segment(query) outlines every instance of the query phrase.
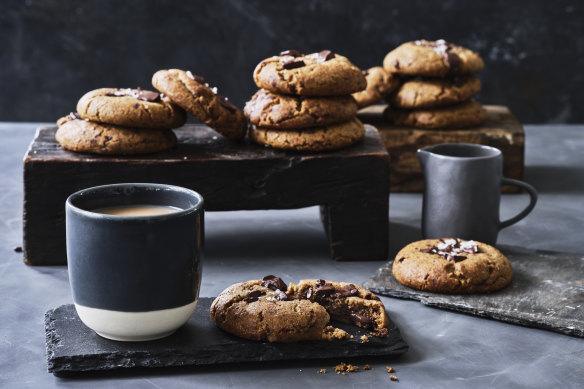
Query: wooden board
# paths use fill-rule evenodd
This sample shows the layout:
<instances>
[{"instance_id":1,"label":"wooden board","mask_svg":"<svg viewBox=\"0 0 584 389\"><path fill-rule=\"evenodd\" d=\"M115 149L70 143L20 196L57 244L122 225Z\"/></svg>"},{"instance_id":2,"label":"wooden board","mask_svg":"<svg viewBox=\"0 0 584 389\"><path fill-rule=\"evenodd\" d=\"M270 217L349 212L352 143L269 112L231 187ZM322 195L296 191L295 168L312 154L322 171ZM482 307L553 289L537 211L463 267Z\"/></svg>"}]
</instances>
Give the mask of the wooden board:
<instances>
[{"instance_id":1,"label":"wooden board","mask_svg":"<svg viewBox=\"0 0 584 389\"><path fill-rule=\"evenodd\" d=\"M142 367L196 366L223 363L261 362L287 360L345 358L349 357L398 355L407 351L408 347L396 325L390 320L388 326L389 336L385 338L372 337L369 331L352 325L334 322L335 326L343 329L353 335L353 339L330 341L310 341L295 343L279 343L257 342L236 337L217 328L208 315L213 298L200 298L195 312L188 322L174 334L166 338L149 342L117 342L100 337L81 322L72 304L64 305L46 313L45 318L46 343L48 371L57 375L90 371L99 371L125 368ZM360 338L365 335L369 338L369 342L363 343Z\"/></svg>"},{"instance_id":2,"label":"wooden board","mask_svg":"<svg viewBox=\"0 0 584 389\"><path fill-rule=\"evenodd\" d=\"M534 250L502 246L501 250L510 260L514 273L511 284L496 292L486 294L450 295L420 291L403 286L394 277L391 269L393 262L391 261L378 270L377 274L362 285L375 293L393 297L416 300L427 306L460 312L530 327L540 328L584 338L584 255Z\"/></svg>"},{"instance_id":3,"label":"wooden board","mask_svg":"<svg viewBox=\"0 0 584 389\"><path fill-rule=\"evenodd\" d=\"M487 120L482 126L474 128L453 130L429 130L394 126L388 123L383 119L382 114L386 107L385 105L376 105L360 110L358 116L363 122L376 126L379 131L391 157L390 183L392 192L422 192L424 184L422 171L416 156L416 150L426 146L442 143L470 143L481 144L496 147L502 151L504 160L503 172L505 177L522 180L524 168L524 132L521 124L506 106L485 106L487 113ZM505 187L504 192L518 192L516 187Z\"/></svg>"},{"instance_id":4,"label":"wooden board","mask_svg":"<svg viewBox=\"0 0 584 389\"><path fill-rule=\"evenodd\" d=\"M376 129L366 125L366 135L363 141L351 147L333 152L305 153L279 151L254 144L247 140L241 143L230 142L207 127L188 125L176 130L179 141L178 146L168 152L144 156L127 156L113 157L69 152L60 147L55 138L56 127L39 128L24 158L24 241L25 263L32 265L66 265L64 205L66 198L75 191L92 186L125 182L146 182L172 184L196 190L204 196L206 211L273 209L291 209L320 205L322 218L330 244L332 258L339 260L369 260L388 259L388 236L389 156Z\"/></svg>"}]
</instances>

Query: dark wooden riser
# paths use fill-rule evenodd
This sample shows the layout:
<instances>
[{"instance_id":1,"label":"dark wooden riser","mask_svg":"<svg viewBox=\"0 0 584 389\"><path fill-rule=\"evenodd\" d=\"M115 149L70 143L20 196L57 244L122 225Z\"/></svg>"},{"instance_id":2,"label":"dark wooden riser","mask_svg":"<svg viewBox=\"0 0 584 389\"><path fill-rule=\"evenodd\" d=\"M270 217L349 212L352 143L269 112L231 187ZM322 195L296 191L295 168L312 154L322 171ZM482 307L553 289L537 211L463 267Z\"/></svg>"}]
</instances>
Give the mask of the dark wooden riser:
<instances>
[{"instance_id":1,"label":"dark wooden riser","mask_svg":"<svg viewBox=\"0 0 584 389\"><path fill-rule=\"evenodd\" d=\"M175 130L180 141L176 148L168 152L145 156L126 156L114 157L75 153L63 150L54 138L56 127L39 129L24 159L24 239L25 261L31 265L61 265L66 263L64 206L66 198L75 191L92 186L124 182L146 182L172 184L196 190L204 196L206 211L277 209L291 209L319 205L330 244L332 257L337 260L367 260L386 259L388 254L389 156L376 129L368 125L365 139L357 145L338 151L318 153L299 153L279 151L246 142L238 143L230 142L207 127L190 125Z\"/></svg>"},{"instance_id":2,"label":"dark wooden riser","mask_svg":"<svg viewBox=\"0 0 584 389\"><path fill-rule=\"evenodd\" d=\"M391 164L390 179L392 192L422 192L424 184L422 171L417 159L416 152L418 148L441 143L471 143L487 145L502 150L504 161L503 173L506 177L522 180L524 168L524 151L525 135L521 124L506 106L485 106L487 113L487 120L482 126L474 128L454 130L430 130L392 126L381 117L386 105L376 105L361 110L358 115L363 122L373 125L378 129L391 157ZM515 187L504 187L502 191L515 193L519 190Z\"/></svg>"}]
</instances>

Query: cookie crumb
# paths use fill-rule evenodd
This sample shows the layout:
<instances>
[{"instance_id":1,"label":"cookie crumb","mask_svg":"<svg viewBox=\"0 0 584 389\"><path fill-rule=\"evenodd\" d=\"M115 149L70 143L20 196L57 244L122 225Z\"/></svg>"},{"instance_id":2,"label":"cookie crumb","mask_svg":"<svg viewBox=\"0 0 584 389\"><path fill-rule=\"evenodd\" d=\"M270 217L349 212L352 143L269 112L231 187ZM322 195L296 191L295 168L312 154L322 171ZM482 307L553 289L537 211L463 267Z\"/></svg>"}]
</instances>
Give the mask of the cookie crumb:
<instances>
[{"instance_id":1,"label":"cookie crumb","mask_svg":"<svg viewBox=\"0 0 584 389\"><path fill-rule=\"evenodd\" d=\"M15 246L13 250L18 253L22 252L23 250L21 246Z\"/></svg>"},{"instance_id":2,"label":"cookie crumb","mask_svg":"<svg viewBox=\"0 0 584 389\"><path fill-rule=\"evenodd\" d=\"M366 343L369 342L369 338L365 335L362 335L360 338L362 343Z\"/></svg>"},{"instance_id":3,"label":"cookie crumb","mask_svg":"<svg viewBox=\"0 0 584 389\"><path fill-rule=\"evenodd\" d=\"M363 368L363 370L371 370L371 368L369 364L365 364Z\"/></svg>"},{"instance_id":4,"label":"cookie crumb","mask_svg":"<svg viewBox=\"0 0 584 389\"><path fill-rule=\"evenodd\" d=\"M392 373L396 371L390 366L386 366L386 369L387 373Z\"/></svg>"},{"instance_id":5,"label":"cookie crumb","mask_svg":"<svg viewBox=\"0 0 584 389\"><path fill-rule=\"evenodd\" d=\"M335 366L334 369L337 373L338 374L346 375L346 372L354 372L359 371L359 370L358 366L344 363L345 362L341 362L341 363Z\"/></svg>"},{"instance_id":6,"label":"cookie crumb","mask_svg":"<svg viewBox=\"0 0 584 389\"><path fill-rule=\"evenodd\" d=\"M330 341L337 340L344 340L348 339L350 335L345 331L341 329L333 327L334 326L329 325L324 328L322 336L322 339Z\"/></svg>"},{"instance_id":7,"label":"cookie crumb","mask_svg":"<svg viewBox=\"0 0 584 389\"><path fill-rule=\"evenodd\" d=\"M317 372L317 374L326 374L327 372L327 370L323 368L321 370L320 368Z\"/></svg>"},{"instance_id":8,"label":"cookie crumb","mask_svg":"<svg viewBox=\"0 0 584 389\"><path fill-rule=\"evenodd\" d=\"M384 338L389 336L389 332L387 328L382 328L370 333L373 336L377 337Z\"/></svg>"},{"instance_id":9,"label":"cookie crumb","mask_svg":"<svg viewBox=\"0 0 584 389\"><path fill-rule=\"evenodd\" d=\"M394 381L398 381L398 379L395 375L391 375L389 376L390 380Z\"/></svg>"}]
</instances>

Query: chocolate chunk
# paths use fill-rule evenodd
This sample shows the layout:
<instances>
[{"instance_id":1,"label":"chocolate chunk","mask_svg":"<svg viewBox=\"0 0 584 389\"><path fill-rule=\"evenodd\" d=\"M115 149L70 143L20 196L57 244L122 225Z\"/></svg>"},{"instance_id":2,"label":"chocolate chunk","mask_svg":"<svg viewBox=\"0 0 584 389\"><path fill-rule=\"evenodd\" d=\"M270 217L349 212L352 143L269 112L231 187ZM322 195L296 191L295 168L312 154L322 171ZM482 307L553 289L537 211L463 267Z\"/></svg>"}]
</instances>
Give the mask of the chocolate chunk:
<instances>
[{"instance_id":1,"label":"chocolate chunk","mask_svg":"<svg viewBox=\"0 0 584 389\"><path fill-rule=\"evenodd\" d=\"M195 81L199 83L204 84L206 83L206 81L204 77L193 74L191 71L186 71L187 76Z\"/></svg>"},{"instance_id":2,"label":"chocolate chunk","mask_svg":"<svg viewBox=\"0 0 584 389\"><path fill-rule=\"evenodd\" d=\"M324 50L320 52L319 51L316 61L318 63L322 63L334 58L335 58L335 54L332 51L328 50Z\"/></svg>"},{"instance_id":3,"label":"chocolate chunk","mask_svg":"<svg viewBox=\"0 0 584 389\"><path fill-rule=\"evenodd\" d=\"M449 72L452 73L458 73L462 64L462 61L458 55L452 52L448 51L446 51L444 55L445 61L447 65L448 65L450 69Z\"/></svg>"},{"instance_id":4,"label":"chocolate chunk","mask_svg":"<svg viewBox=\"0 0 584 389\"><path fill-rule=\"evenodd\" d=\"M464 260L468 257L459 255L454 255L453 258L454 262L459 262Z\"/></svg>"},{"instance_id":5,"label":"chocolate chunk","mask_svg":"<svg viewBox=\"0 0 584 389\"><path fill-rule=\"evenodd\" d=\"M363 76L368 76L369 74L368 70L362 70L361 72Z\"/></svg>"},{"instance_id":6,"label":"chocolate chunk","mask_svg":"<svg viewBox=\"0 0 584 389\"><path fill-rule=\"evenodd\" d=\"M458 239L440 239L438 245L434 247L419 250L419 252L439 255L449 261L458 262L465 260L467 257L459 254L465 253L470 254L475 254L480 252L477 244L473 241L463 241L457 238Z\"/></svg>"},{"instance_id":7,"label":"chocolate chunk","mask_svg":"<svg viewBox=\"0 0 584 389\"><path fill-rule=\"evenodd\" d=\"M394 62L394 66L398 71L400 68L400 64L398 60L395 60Z\"/></svg>"},{"instance_id":8,"label":"chocolate chunk","mask_svg":"<svg viewBox=\"0 0 584 389\"><path fill-rule=\"evenodd\" d=\"M276 276L272 275L268 275L263 278L262 281L261 285L275 291L278 290L283 291L287 291L287 286L283 281L282 279Z\"/></svg>"},{"instance_id":9,"label":"chocolate chunk","mask_svg":"<svg viewBox=\"0 0 584 389\"><path fill-rule=\"evenodd\" d=\"M315 283L315 285L317 288L321 286L326 285L326 281L322 279L318 279Z\"/></svg>"},{"instance_id":10,"label":"chocolate chunk","mask_svg":"<svg viewBox=\"0 0 584 389\"><path fill-rule=\"evenodd\" d=\"M305 66L305 64L303 60L297 60L299 61L290 60L292 61L287 61L282 63L282 65L284 69L290 69L299 68Z\"/></svg>"},{"instance_id":11,"label":"chocolate chunk","mask_svg":"<svg viewBox=\"0 0 584 389\"><path fill-rule=\"evenodd\" d=\"M227 98L221 95L217 95L219 104L225 108L232 113L235 113L238 109L235 105L230 102Z\"/></svg>"},{"instance_id":12,"label":"chocolate chunk","mask_svg":"<svg viewBox=\"0 0 584 389\"><path fill-rule=\"evenodd\" d=\"M334 298L345 297L353 296L358 295L358 290L355 285L351 284L336 289L336 293L333 296Z\"/></svg>"},{"instance_id":13,"label":"chocolate chunk","mask_svg":"<svg viewBox=\"0 0 584 389\"><path fill-rule=\"evenodd\" d=\"M243 299L248 303L251 303L257 301L258 301L259 297L266 294L264 292L257 290L255 290L251 292L250 293L247 298Z\"/></svg>"},{"instance_id":14,"label":"chocolate chunk","mask_svg":"<svg viewBox=\"0 0 584 389\"><path fill-rule=\"evenodd\" d=\"M348 316L355 322L357 322L358 325L363 328L373 328L373 321L370 317L353 312Z\"/></svg>"},{"instance_id":15,"label":"chocolate chunk","mask_svg":"<svg viewBox=\"0 0 584 389\"><path fill-rule=\"evenodd\" d=\"M316 298L320 298L333 295L335 293L336 289L331 285L323 285L319 287L314 291L314 293Z\"/></svg>"},{"instance_id":16,"label":"chocolate chunk","mask_svg":"<svg viewBox=\"0 0 584 389\"><path fill-rule=\"evenodd\" d=\"M160 100L160 94L156 92L150 91L140 90L142 89L138 88L138 92L134 95L137 99L150 102L154 102Z\"/></svg>"},{"instance_id":17,"label":"chocolate chunk","mask_svg":"<svg viewBox=\"0 0 584 389\"><path fill-rule=\"evenodd\" d=\"M19 253L23 251L22 247L21 246L17 246L15 247L14 247L13 251Z\"/></svg>"},{"instance_id":18,"label":"chocolate chunk","mask_svg":"<svg viewBox=\"0 0 584 389\"><path fill-rule=\"evenodd\" d=\"M279 53L279 56L284 57L282 56L287 56L298 57L303 56L303 54L296 50L287 50Z\"/></svg>"},{"instance_id":19,"label":"chocolate chunk","mask_svg":"<svg viewBox=\"0 0 584 389\"><path fill-rule=\"evenodd\" d=\"M306 298L309 299L311 298L314 292L312 288L309 288L306 295Z\"/></svg>"},{"instance_id":20,"label":"chocolate chunk","mask_svg":"<svg viewBox=\"0 0 584 389\"><path fill-rule=\"evenodd\" d=\"M282 291L278 289L276 291L277 295L278 293L277 299L281 301L285 301L289 300L288 296Z\"/></svg>"}]
</instances>

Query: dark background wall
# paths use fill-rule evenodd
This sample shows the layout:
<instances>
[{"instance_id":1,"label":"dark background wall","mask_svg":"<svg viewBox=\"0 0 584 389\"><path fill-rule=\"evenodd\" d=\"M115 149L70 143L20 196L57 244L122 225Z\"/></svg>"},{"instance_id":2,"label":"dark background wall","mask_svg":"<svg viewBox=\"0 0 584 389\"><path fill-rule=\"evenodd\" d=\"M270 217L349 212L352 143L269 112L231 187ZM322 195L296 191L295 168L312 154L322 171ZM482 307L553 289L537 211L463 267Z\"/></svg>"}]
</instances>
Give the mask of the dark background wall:
<instances>
[{"instance_id":1,"label":"dark background wall","mask_svg":"<svg viewBox=\"0 0 584 389\"><path fill-rule=\"evenodd\" d=\"M72 0L20 1L1 1L0 8L0 121L52 121L73 110L79 97L89 90L100 87L150 87L151 76L157 69L176 67L190 70L205 77L238 105L242 106L255 90L251 74L256 64L262 59L289 48L310 52L327 48L347 56L358 66L364 68L381 64L384 55L402 42L423 38L432 40L442 38L478 51L485 59L485 69L480 75L484 85L479 100L485 104L507 104L524 123L584 122L584 61L584 5L576 1L445 0L441 1L403 0L398 1L304 0L287 1L233 0L162 1L158 0L113 0L93 1Z\"/></svg>"}]
</instances>

